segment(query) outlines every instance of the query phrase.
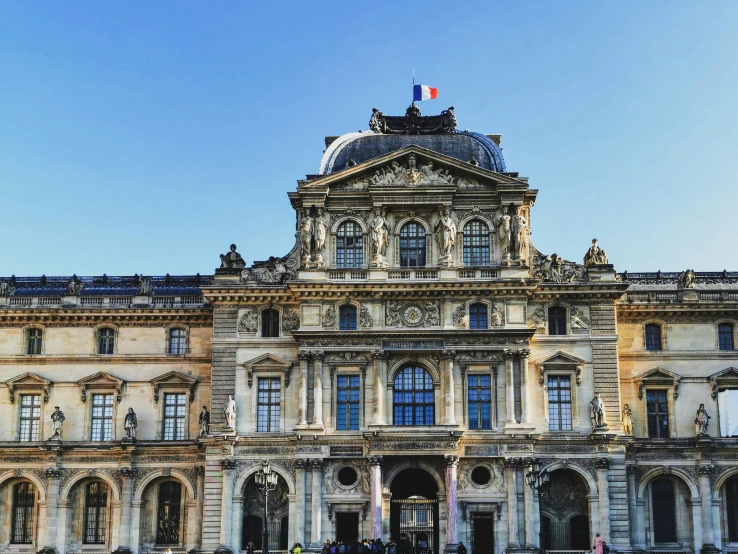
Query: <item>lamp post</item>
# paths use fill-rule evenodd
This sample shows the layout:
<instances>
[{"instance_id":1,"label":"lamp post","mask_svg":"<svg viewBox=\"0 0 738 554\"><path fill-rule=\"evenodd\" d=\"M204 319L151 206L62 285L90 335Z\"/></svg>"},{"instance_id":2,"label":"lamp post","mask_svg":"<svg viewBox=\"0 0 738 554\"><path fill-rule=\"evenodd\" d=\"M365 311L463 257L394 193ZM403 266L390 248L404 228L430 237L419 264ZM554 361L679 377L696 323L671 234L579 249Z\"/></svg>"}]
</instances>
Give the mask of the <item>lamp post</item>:
<instances>
[{"instance_id":1,"label":"lamp post","mask_svg":"<svg viewBox=\"0 0 738 554\"><path fill-rule=\"evenodd\" d=\"M268 494L276 488L278 478L278 474L270 469L270 465L268 460L263 460L261 469L255 473L255 481L260 490L263 492L264 504L262 540L262 554L268 554L268 543L269 539L268 522Z\"/></svg>"},{"instance_id":2,"label":"lamp post","mask_svg":"<svg viewBox=\"0 0 738 554\"><path fill-rule=\"evenodd\" d=\"M541 460L537 458L530 462L531 469L526 475L526 482L530 488L536 491L538 496L539 518L539 553L543 554L544 550L543 546L544 544L543 517L542 510L542 496L544 488L550 483L550 474L546 469L541 470Z\"/></svg>"}]
</instances>

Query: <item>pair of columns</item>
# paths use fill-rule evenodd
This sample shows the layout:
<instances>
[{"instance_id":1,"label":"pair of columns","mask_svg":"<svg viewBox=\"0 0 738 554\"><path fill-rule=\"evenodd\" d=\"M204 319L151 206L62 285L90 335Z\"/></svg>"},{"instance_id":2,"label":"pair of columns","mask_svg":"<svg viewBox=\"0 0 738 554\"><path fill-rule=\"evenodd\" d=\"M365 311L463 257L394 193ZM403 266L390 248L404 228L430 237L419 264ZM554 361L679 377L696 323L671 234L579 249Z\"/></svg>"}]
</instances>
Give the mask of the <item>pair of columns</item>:
<instances>
[{"instance_id":1,"label":"pair of columns","mask_svg":"<svg viewBox=\"0 0 738 554\"><path fill-rule=\"evenodd\" d=\"M506 425L514 425L518 423L515 411L515 374L514 361L518 357L520 366L521 419L520 424L532 425L531 414L531 410L529 370L529 358L531 353L529 349L504 349L503 354L505 365L506 409Z\"/></svg>"},{"instance_id":2,"label":"pair of columns","mask_svg":"<svg viewBox=\"0 0 738 554\"><path fill-rule=\"evenodd\" d=\"M321 545L323 514L323 496L322 492L323 482L323 459L295 459L295 465L296 487L295 494L297 506L294 512L295 520L295 542L308 545L313 549L319 549ZM306 475L308 471L312 471L311 504L310 511L312 515L309 544L306 539L305 518L308 509L306 505Z\"/></svg>"},{"instance_id":3,"label":"pair of columns","mask_svg":"<svg viewBox=\"0 0 738 554\"><path fill-rule=\"evenodd\" d=\"M309 362L312 358L314 364L313 371L314 375L313 382L313 418L309 425L311 428L320 429L324 429L323 410L323 369L324 351L307 351L303 350L298 352L298 357L300 364L299 401L297 427L308 427L307 415L308 413L308 368Z\"/></svg>"}]
</instances>

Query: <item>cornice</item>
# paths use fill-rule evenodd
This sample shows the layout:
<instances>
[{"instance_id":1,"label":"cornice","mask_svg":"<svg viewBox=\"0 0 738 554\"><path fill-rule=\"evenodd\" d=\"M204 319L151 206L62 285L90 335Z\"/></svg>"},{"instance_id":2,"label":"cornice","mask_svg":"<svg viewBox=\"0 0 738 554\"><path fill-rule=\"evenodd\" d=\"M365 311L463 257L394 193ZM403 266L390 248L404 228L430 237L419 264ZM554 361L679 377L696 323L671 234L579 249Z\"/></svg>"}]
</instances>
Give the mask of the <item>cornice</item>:
<instances>
[{"instance_id":1,"label":"cornice","mask_svg":"<svg viewBox=\"0 0 738 554\"><path fill-rule=\"evenodd\" d=\"M90 355L86 356L72 355L68 356L30 355L26 356L20 355L12 357L0 357L0 365L27 365L40 366L56 364L93 364L97 365L106 364L170 364L174 365L193 364L210 364L212 360L211 356L165 355L156 356L146 355L132 355L128 356L114 355Z\"/></svg>"},{"instance_id":2,"label":"cornice","mask_svg":"<svg viewBox=\"0 0 738 554\"><path fill-rule=\"evenodd\" d=\"M40 309L10 309L0 311L0 327L15 327L35 323L48 327L98 326L102 323L108 323L120 326L136 326L147 327L168 325L174 322L179 323L185 323L191 327L212 325L212 312L209 308L164 310L120 309L105 310L80 308L76 309L48 310Z\"/></svg>"},{"instance_id":3,"label":"cornice","mask_svg":"<svg viewBox=\"0 0 738 554\"><path fill-rule=\"evenodd\" d=\"M694 318L705 318L710 322L716 317L735 317L738 312L738 303L711 303L653 304L632 304L618 303L617 308L618 322L628 321L639 322L646 318L655 317L667 320L682 319L693 322L699 322Z\"/></svg>"}]
</instances>

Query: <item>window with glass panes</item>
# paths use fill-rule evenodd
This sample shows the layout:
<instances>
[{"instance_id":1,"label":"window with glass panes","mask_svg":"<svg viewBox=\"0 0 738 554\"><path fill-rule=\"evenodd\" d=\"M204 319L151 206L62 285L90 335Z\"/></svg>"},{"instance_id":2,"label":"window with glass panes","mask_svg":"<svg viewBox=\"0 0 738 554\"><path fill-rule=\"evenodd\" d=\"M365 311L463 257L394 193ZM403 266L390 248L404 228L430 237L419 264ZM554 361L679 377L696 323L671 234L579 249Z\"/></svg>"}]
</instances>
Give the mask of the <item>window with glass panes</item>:
<instances>
[{"instance_id":1,"label":"window with glass panes","mask_svg":"<svg viewBox=\"0 0 738 554\"><path fill-rule=\"evenodd\" d=\"M41 401L41 395L22 395L20 406L20 427L19 440L23 442L36 441L40 440L39 439Z\"/></svg>"},{"instance_id":2,"label":"window with glass panes","mask_svg":"<svg viewBox=\"0 0 738 554\"><path fill-rule=\"evenodd\" d=\"M646 349L650 351L658 351L662 350L661 327L657 324L646 324L645 329Z\"/></svg>"},{"instance_id":3,"label":"window with glass panes","mask_svg":"<svg viewBox=\"0 0 738 554\"><path fill-rule=\"evenodd\" d=\"M280 428L281 388L281 378L262 378L258 379L257 420L257 432L278 432Z\"/></svg>"},{"instance_id":4,"label":"window with glass panes","mask_svg":"<svg viewBox=\"0 0 738 554\"><path fill-rule=\"evenodd\" d=\"M724 351L734 350L733 329L733 325L728 323L721 323L718 327L719 350L726 350Z\"/></svg>"},{"instance_id":5,"label":"window with glass panes","mask_svg":"<svg viewBox=\"0 0 738 554\"><path fill-rule=\"evenodd\" d=\"M549 425L549 429L553 431L572 431L571 380L569 376L557 376L549 375L548 380Z\"/></svg>"},{"instance_id":6,"label":"window with glass panes","mask_svg":"<svg viewBox=\"0 0 738 554\"><path fill-rule=\"evenodd\" d=\"M186 424L187 394L164 394L164 431L163 436L164 440L185 440L186 436Z\"/></svg>"},{"instance_id":7,"label":"window with glass panes","mask_svg":"<svg viewBox=\"0 0 738 554\"><path fill-rule=\"evenodd\" d=\"M35 508L35 486L29 482L23 482L16 484L13 488L13 499L10 544L32 544L33 539Z\"/></svg>"},{"instance_id":8,"label":"window with glass panes","mask_svg":"<svg viewBox=\"0 0 738 554\"><path fill-rule=\"evenodd\" d=\"M489 243L489 230L486 224L478 220L473 220L466 225L464 229L463 242L463 252L464 264L467 266L484 266L489 265L490 254Z\"/></svg>"},{"instance_id":9,"label":"window with glass panes","mask_svg":"<svg viewBox=\"0 0 738 554\"><path fill-rule=\"evenodd\" d=\"M468 374L468 404L469 424L468 426L470 430L487 430L491 429L491 375L482 375Z\"/></svg>"},{"instance_id":10,"label":"window with glass panes","mask_svg":"<svg viewBox=\"0 0 738 554\"><path fill-rule=\"evenodd\" d=\"M405 426L434 425L434 388L431 376L424 368L410 366L401 370L395 378L393 395L394 403L393 417L394 425Z\"/></svg>"},{"instance_id":11,"label":"window with glass panes","mask_svg":"<svg viewBox=\"0 0 738 554\"><path fill-rule=\"evenodd\" d=\"M341 430L359 430L360 401L360 379L358 375L338 375L337 380L337 414L336 429Z\"/></svg>"},{"instance_id":12,"label":"window with glass panes","mask_svg":"<svg viewBox=\"0 0 738 554\"><path fill-rule=\"evenodd\" d=\"M469 308L469 329L487 329L487 322L488 316L486 304L477 303L475 304L471 304Z\"/></svg>"},{"instance_id":13,"label":"window with glass panes","mask_svg":"<svg viewBox=\"0 0 738 554\"><path fill-rule=\"evenodd\" d=\"M336 263L338 268L360 268L363 263L363 236L361 228L355 221L347 221L339 226L336 238Z\"/></svg>"},{"instance_id":14,"label":"window with glass panes","mask_svg":"<svg viewBox=\"0 0 738 554\"><path fill-rule=\"evenodd\" d=\"M176 355L182 355L186 354L186 330L184 329L175 328L170 330L169 341L169 354Z\"/></svg>"},{"instance_id":15,"label":"window with glass panes","mask_svg":"<svg viewBox=\"0 0 738 554\"><path fill-rule=\"evenodd\" d=\"M107 514L107 488L104 483L98 482L87 485L86 490L85 533L84 544L105 544L106 540Z\"/></svg>"},{"instance_id":16,"label":"window with glass panes","mask_svg":"<svg viewBox=\"0 0 738 554\"><path fill-rule=\"evenodd\" d=\"M43 333L41 329L29 329L27 333L27 355L40 355L42 352L42 347Z\"/></svg>"},{"instance_id":17,"label":"window with glass panes","mask_svg":"<svg viewBox=\"0 0 738 554\"><path fill-rule=\"evenodd\" d=\"M669 438L668 402L666 390L646 390L648 432L649 438Z\"/></svg>"},{"instance_id":18,"label":"window with glass panes","mask_svg":"<svg viewBox=\"0 0 738 554\"><path fill-rule=\"evenodd\" d=\"M355 306L351 305L343 305L339 307L339 330L357 330L357 311Z\"/></svg>"},{"instance_id":19,"label":"window with glass panes","mask_svg":"<svg viewBox=\"0 0 738 554\"><path fill-rule=\"evenodd\" d=\"M548 308L548 335L567 335L566 320L566 308L562 307L555 307Z\"/></svg>"},{"instance_id":20,"label":"window with glass panes","mask_svg":"<svg viewBox=\"0 0 738 554\"><path fill-rule=\"evenodd\" d=\"M424 267L426 263L426 247L425 230L419 223L411 222L403 226L400 233L400 267Z\"/></svg>"},{"instance_id":21,"label":"window with glass panes","mask_svg":"<svg viewBox=\"0 0 738 554\"><path fill-rule=\"evenodd\" d=\"M279 329L279 311L272 309L266 309L261 312L262 324L262 337L273 338L280 336Z\"/></svg>"},{"instance_id":22,"label":"window with glass panes","mask_svg":"<svg viewBox=\"0 0 738 554\"><path fill-rule=\"evenodd\" d=\"M92 394L91 434L91 441L108 441L112 440L113 406L113 394Z\"/></svg>"},{"instance_id":23,"label":"window with glass panes","mask_svg":"<svg viewBox=\"0 0 738 554\"><path fill-rule=\"evenodd\" d=\"M109 355L114 353L115 335L115 330L108 328L103 328L98 331L98 354L104 354Z\"/></svg>"}]
</instances>

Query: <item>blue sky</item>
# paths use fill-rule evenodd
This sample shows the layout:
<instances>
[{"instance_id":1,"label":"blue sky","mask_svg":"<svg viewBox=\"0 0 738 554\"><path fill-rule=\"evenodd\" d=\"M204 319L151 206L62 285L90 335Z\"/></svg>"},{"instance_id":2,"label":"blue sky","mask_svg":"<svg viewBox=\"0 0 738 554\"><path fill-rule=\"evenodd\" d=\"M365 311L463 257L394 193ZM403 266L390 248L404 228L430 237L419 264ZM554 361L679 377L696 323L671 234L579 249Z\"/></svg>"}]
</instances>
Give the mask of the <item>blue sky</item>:
<instances>
[{"instance_id":1,"label":"blue sky","mask_svg":"<svg viewBox=\"0 0 738 554\"><path fill-rule=\"evenodd\" d=\"M501 134L508 171L519 171L539 193L532 220L533 241L539 250L579 261L595 236L619 271L738 269L736 176L738 163L738 1L613 2L377 2L35 2L3 0L0 11L0 275L86 275L211 273L232 241L248 262L286 253L294 243L294 216L286 195L306 173L316 173L326 136L366 129L372 107L400 115L409 104L412 68L421 82L440 88L439 99L421 104L424 113L436 113L454 104L460 128Z\"/></svg>"}]
</instances>

